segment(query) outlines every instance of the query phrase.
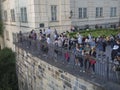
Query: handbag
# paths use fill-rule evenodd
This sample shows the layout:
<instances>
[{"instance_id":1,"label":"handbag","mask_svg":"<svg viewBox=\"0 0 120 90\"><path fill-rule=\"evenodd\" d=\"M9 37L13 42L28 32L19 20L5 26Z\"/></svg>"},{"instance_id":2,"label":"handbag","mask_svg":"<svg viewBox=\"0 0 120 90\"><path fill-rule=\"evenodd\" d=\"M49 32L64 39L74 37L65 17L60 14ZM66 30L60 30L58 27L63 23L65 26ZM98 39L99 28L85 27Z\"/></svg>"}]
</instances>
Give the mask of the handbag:
<instances>
[{"instance_id":1,"label":"handbag","mask_svg":"<svg viewBox=\"0 0 120 90\"><path fill-rule=\"evenodd\" d=\"M96 63L96 60L92 60L94 59L90 60L90 64L92 64L92 65Z\"/></svg>"}]
</instances>

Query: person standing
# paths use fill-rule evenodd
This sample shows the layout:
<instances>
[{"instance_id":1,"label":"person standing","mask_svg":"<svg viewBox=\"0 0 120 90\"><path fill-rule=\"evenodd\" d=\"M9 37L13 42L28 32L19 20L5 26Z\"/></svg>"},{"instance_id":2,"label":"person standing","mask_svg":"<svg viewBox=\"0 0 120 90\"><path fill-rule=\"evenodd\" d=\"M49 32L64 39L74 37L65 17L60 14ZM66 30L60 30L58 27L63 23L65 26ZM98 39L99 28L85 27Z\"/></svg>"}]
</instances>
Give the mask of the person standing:
<instances>
[{"instance_id":1,"label":"person standing","mask_svg":"<svg viewBox=\"0 0 120 90\"><path fill-rule=\"evenodd\" d=\"M117 49L120 47L118 45L114 45L112 50L111 53L111 59L113 62L116 58L117 54Z\"/></svg>"},{"instance_id":2,"label":"person standing","mask_svg":"<svg viewBox=\"0 0 120 90\"><path fill-rule=\"evenodd\" d=\"M89 71L91 71L94 75L95 71L95 68L96 58L95 58L92 56L90 56L89 61L89 68L88 66ZM89 69L92 67L92 70Z\"/></svg>"},{"instance_id":3,"label":"person standing","mask_svg":"<svg viewBox=\"0 0 120 90\"><path fill-rule=\"evenodd\" d=\"M51 31L50 27L49 27L46 32L47 36L49 35L50 36L51 35Z\"/></svg>"},{"instance_id":4,"label":"person standing","mask_svg":"<svg viewBox=\"0 0 120 90\"><path fill-rule=\"evenodd\" d=\"M79 32L78 39L78 44L82 44L82 37Z\"/></svg>"}]
</instances>

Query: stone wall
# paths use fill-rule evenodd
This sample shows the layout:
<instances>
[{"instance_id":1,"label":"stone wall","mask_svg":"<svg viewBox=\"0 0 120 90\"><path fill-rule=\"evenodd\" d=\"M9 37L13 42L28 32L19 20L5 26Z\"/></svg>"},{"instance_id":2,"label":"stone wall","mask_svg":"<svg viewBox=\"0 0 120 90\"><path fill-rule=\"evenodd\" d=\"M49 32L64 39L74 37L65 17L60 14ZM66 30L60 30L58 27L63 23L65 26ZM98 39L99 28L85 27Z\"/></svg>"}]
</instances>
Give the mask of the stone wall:
<instances>
[{"instance_id":1,"label":"stone wall","mask_svg":"<svg viewBox=\"0 0 120 90\"><path fill-rule=\"evenodd\" d=\"M54 66L50 64L45 61L38 58L25 51L24 50L17 47L16 48L15 50L17 54L17 60L16 65L18 78L19 84L19 90L104 90L103 88L99 86L99 84L90 83L89 81L85 80L78 76L75 76L71 74L66 71L65 71L60 68Z\"/></svg>"}]
</instances>

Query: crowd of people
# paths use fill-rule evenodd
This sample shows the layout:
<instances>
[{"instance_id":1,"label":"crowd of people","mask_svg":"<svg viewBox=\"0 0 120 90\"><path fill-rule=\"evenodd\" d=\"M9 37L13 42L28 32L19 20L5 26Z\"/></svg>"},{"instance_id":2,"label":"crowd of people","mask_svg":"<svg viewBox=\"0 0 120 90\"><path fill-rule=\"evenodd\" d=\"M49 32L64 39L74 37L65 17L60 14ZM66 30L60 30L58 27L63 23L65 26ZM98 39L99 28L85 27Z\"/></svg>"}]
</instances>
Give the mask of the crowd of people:
<instances>
[{"instance_id":1,"label":"crowd of people","mask_svg":"<svg viewBox=\"0 0 120 90\"><path fill-rule=\"evenodd\" d=\"M56 29L55 29L53 33L52 33L50 28L46 29L48 30L44 29L42 30L41 28L37 34L35 30L32 30L29 34L29 39L34 40L39 40L43 43L43 42L47 44L43 44L44 45L40 48L47 52L49 50L48 45L54 45L56 47L61 48L65 48L63 49L68 50L74 52L75 60L75 65L81 67L81 70L84 66L84 70L81 71L89 71L89 70L92 66L92 71L95 72L95 68L96 60L97 55L105 55L106 49L107 46L110 45L112 49L111 53L111 57L112 61L118 60L120 66L120 32L118 35L114 36L111 36L113 35L107 37L103 36L94 37L90 34L87 36L82 36L80 32L77 33L76 38L70 37L69 34L70 32L67 31L59 34ZM66 60L69 64L70 59L70 55L69 52L66 51L64 54ZM19 33L20 39L21 42L22 40L22 32ZM57 55L58 51L56 50L54 50ZM98 53L97 51L98 49Z\"/></svg>"}]
</instances>

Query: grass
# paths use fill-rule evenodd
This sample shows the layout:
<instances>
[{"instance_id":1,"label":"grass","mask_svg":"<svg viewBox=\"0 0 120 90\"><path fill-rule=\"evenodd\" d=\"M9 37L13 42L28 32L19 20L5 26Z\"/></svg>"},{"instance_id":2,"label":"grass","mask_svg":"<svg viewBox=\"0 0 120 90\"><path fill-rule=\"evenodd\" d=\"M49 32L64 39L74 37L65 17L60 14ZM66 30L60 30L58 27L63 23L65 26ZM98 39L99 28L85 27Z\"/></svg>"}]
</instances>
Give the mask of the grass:
<instances>
[{"instance_id":1,"label":"grass","mask_svg":"<svg viewBox=\"0 0 120 90\"><path fill-rule=\"evenodd\" d=\"M71 37L76 37L78 32L83 36L88 36L88 34L91 34L93 37L104 36L117 35L119 32L120 34L120 30L116 30L110 29L106 30L108 29L98 29L100 30L96 29L98 30L84 30L76 32L73 32L68 35Z\"/></svg>"}]
</instances>

